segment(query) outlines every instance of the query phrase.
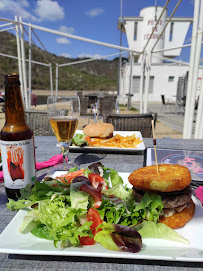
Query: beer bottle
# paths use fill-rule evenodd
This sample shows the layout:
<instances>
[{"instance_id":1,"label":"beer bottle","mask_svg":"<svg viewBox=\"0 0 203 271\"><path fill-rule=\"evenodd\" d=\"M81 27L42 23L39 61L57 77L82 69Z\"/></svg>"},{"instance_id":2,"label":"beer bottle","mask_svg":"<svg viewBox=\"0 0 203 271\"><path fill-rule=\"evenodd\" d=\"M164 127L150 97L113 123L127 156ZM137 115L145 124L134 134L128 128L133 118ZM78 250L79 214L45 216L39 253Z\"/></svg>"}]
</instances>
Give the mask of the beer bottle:
<instances>
[{"instance_id":1,"label":"beer bottle","mask_svg":"<svg viewBox=\"0 0 203 271\"><path fill-rule=\"evenodd\" d=\"M24 188L28 183L34 182L36 177L35 162L35 156L34 141L33 132L30 128L26 123L25 118L23 103L21 95L19 76L17 75L5 75L5 124L2 129L0 133L1 141L1 148L2 162L4 178L5 187L8 198L17 199L20 195L20 189Z\"/></svg>"}]
</instances>

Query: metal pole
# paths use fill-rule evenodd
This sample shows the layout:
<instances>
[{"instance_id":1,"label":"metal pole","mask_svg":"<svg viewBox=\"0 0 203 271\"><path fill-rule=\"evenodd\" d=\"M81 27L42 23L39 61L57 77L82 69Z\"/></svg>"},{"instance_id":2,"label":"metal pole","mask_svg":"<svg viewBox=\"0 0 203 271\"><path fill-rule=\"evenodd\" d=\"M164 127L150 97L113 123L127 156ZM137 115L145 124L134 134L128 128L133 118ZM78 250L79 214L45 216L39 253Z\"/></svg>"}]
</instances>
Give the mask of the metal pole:
<instances>
[{"instance_id":1,"label":"metal pole","mask_svg":"<svg viewBox=\"0 0 203 271\"><path fill-rule=\"evenodd\" d=\"M58 63L56 63L56 87L55 94L57 97L58 93Z\"/></svg>"},{"instance_id":2,"label":"metal pole","mask_svg":"<svg viewBox=\"0 0 203 271\"><path fill-rule=\"evenodd\" d=\"M11 27L6 29L1 29L0 32L8 31L14 29L15 29L15 27Z\"/></svg>"},{"instance_id":3,"label":"metal pole","mask_svg":"<svg viewBox=\"0 0 203 271\"><path fill-rule=\"evenodd\" d=\"M2 27L6 27L7 26L12 25L12 23L5 23L7 24L0 25L0 29ZM16 19L16 16L15 17Z\"/></svg>"},{"instance_id":4,"label":"metal pole","mask_svg":"<svg viewBox=\"0 0 203 271\"><path fill-rule=\"evenodd\" d=\"M19 75L21 86L21 93L23 101L23 103L25 103L24 96L24 87L22 73L22 69L21 54L20 43L19 32L19 28L18 24L15 25L16 33L16 37L17 49L18 63ZM18 22L17 16L15 16L15 21Z\"/></svg>"},{"instance_id":5,"label":"metal pole","mask_svg":"<svg viewBox=\"0 0 203 271\"><path fill-rule=\"evenodd\" d=\"M149 88L150 77L151 61L151 52L148 52L146 59L146 71L145 86L145 92L144 107L144 113L147 113L147 111L148 98Z\"/></svg>"},{"instance_id":6,"label":"metal pole","mask_svg":"<svg viewBox=\"0 0 203 271\"><path fill-rule=\"evenodd\" d=\"M133 56L134 58L132 51L130 54L130 72L129 81L129 85L128 100L127 109L129 110L131 107L131 103L132 87L132 82L133 74L132 76L133 62Z\"/></svg>"},{"instance_id":7,"label":"metal pole","mask_svg":"<svg viewBox=\"0 0 203 271\"><path fill-rule=\"evenodd\" d=\"M126 47L121 47L117 45L106 43L90 39L66 33L58 31L43 27L31 24L32 28L35 29L49 33L50 33L61 36L65 37L82 41L90 43L107 47L129 52L132 51L135 53L140 54L140 52L134 50ZM12 20L4 19L5 18L0 18L0 20L12 22ZM23 25L27 26L31 25L30 24L23 22Z\"/></svg>"},{"instance_id":8,"label":"metal pole","mask_svg":"<svg viewBox=\"0 0 203 271\"><path fill-rule=\"evenodd\" d=\"M183 0L179 0L174 9L172 13L168 19L168 20L163 29L162 32L161 32L159 37L156 41L151 50L152 53L154 49L161 37L170 21L177 9L180 4L180 2ZM150 36L149 40L151 38Z\"/></svg>"},{"instance_id":9,"label":"metal pole","mask_svg":"<svg viewBox=\"0 0 203 271\"><path fill-rule=\"evenodd\" d=\"M120 49L119 63L118 78L118 90L117 94L120 95L121 89L121 75L122 61L122 52ZM120 46L122 46L122 25L121 25L120 40Z\"/></svg>"},{"instance_id":10,"label":"metal pole","mask_svg":"<svg viewBox=\"0 0 203 271\"><path fill-rule=\"evenodd\" d=\"M193 83L194 83L193 77L194 79L194 75L195 65L198 63L195 63L196 57L197 31L198 27L199 9L200 2L199 0L195 0L194 7L194 17L192 35L191 49L190 56L190 63L188 81L187 90L187 94L185 110L184 124L183 131L183 138L186 139L190 139L192 134L192 126L191 119L190 115L192 115L192 119L193 121L194 108L191 107L194 107L194 95L192 92L196 92L195 91ZM192 97L193 99L191 102ZM192 114L191 112L192 109Z\"/></svg>"},{"instance_id":11,"label":"metal pole","mask_svg":"<svg viewBox=\"0 0 203 271\"><path fill-rule=\"evenodd\" d=\"M140 114L144 113L143 112L143 98L144 86L144 82L145 68L146 56L144 53L142 56L141 65L141 69L140 84L139 90L140 96Z\"/></svg>"},{"instance_id":12,"label":"metal pole","mask_svg":"<svg viewBox=\"0 0 203 271\"><path fill-rule=\"evenodd\" d=\"M52 69L52 65L50 62L50 86L51 92L51 96L53 96L53 82Z\"/></svg>"},{"instance_id":13,"label":"metal pole","mask_svg":"<svg viewBox=\"0 0 203 271\"><path fill-rule=\"evenodd\" d=\"M27 86L27 77L26 68L25 55L24 38L24 34L22 21L22 17L19 18L19 19L21 35L21 44L22 60L22 64L23 78L24 90L25 104L25 108L28 109L28 103Z\"/></svg>"},{"instance_id":14,"label":"metal pole","mask_svg":"<svg viewBox=\"0 0 203 271\"><path fill-rule=\"evenodd\" d=\"M203 70L202 68L202 72L201 74L202 80L201 84L200 93L198 104L198 108L196 121L194 137L196 139L203 139L203 123L202 119L203 113Z\"/></svg>"},{"instance_id":15,"label":"metal pole","mask_svg":"<svg viewBox=\"0 0 203 271\"><path fill-rule=\"evenodd\" d=\"M30 25L29 27L29 91L28 96L29 94L28 99L29 97L28 102L28 107L30 110L31 104L31 90L32 92L31 85L31 81L32 77L30 76L32 76L31 73L32 72L31 67L32 69L31 64L32 64L31 61L31 57L32 51L31 53L32 39L32 29Z\"/></svg>"}]
</instances>

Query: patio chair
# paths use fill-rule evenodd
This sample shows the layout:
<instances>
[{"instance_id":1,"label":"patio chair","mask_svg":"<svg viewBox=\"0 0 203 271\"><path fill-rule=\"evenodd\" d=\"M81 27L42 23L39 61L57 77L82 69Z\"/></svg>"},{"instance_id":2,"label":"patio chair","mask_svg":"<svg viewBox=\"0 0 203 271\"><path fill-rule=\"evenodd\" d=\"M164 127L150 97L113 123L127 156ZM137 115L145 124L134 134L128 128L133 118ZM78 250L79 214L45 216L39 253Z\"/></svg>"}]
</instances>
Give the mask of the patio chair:
<instances>
[{"instance_id":1,"label":"patio chair","mask_svg":"<svg viewBox=\"0 0 203 271\"><path fill-rule=\"evenodd\" d=\"M180 114L184 115L185 109L186 100L186 96L182 97L181 99L181 97L177 98L175 112L176 114Z\"/></svg>"},{"instance_id":2,"label":"patio chair","mask_svg":"<svg viewBox=\"0 0 203 271\"><path fill-rule=\"evenodd\" d=\"M39 136L37 135L44 136L54 136L48 117L47 112L46 110L27 110L26 108L25 112L26 120L27 123L33 131L35 136Z\"/></svg>"},{"instance_id":3,"label":"patio chair","mask_svg":"<svg viewBox=\"0 0 203 271\"><path fill-rule=\"evenodd\" d=\"M139 131L141 132L143 137L151 137L153 136L152 131L152 126L151 121L153 118L155 126L157 118L157 113L148 113L146 114L107 114L105 117L104 122L111 123L116 131Z\"/></svg>"},{"instance_id":4,"label":"patio chair","mask_svg":"<svg viewBox=\"0 0 203 271\"><path fill-rule=\"evenodd\" d=\"M110 96L106 97L99 97L98 100L97 108L98 112L98 115L103 117L107 114L112 114L110 113L118 112L117 102L117 98L113 96L114 97L109 97Z\"/></svg>"},{"instance_id":5,"label":"patio chair","mask_svg":"<svg viewBox=\"0 0 203 271\"><path fill-rule=\"evenodd\" d=\"M96 123L96 106L93 104L92 104L89 109L89 98L87 97L79 97L80 101L80 116L82 117L84 117L88 118L88 124L89 122L89 118L94 118Z\"/></svg>"},{"instance_id":6,"label":"patio chair","mask_svg":"<svg viewBox=\"0 0 203 271\"><path fill-rule=\"evenodd\" d=\"M169 99L165 99L165 95L161 95L162 105L160 112L163 112L161 111L165 112L168 106L170 109L170 113L175 113L175 106L176 106L175 102Z\"/></svg>"}]
</instances>

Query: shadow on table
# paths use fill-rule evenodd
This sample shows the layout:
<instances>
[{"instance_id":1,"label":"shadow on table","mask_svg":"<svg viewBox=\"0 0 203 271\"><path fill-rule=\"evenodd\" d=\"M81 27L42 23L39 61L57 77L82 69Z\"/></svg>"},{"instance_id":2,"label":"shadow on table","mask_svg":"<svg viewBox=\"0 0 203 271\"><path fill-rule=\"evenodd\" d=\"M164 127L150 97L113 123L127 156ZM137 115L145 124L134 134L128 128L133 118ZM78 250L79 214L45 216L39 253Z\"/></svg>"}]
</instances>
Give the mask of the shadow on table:
<instances>
[{"instance_id":1,"label":"shadow on table","mask_svg":"<svg viewBox=\"0 0 203 271\"><path fill-rule=\"evenodd\" d=\"M62 256L53 256L27 255L23 255L9 254L8 257L10 259L25 260L27 265L27 260L34 261L45 261L45 262L49 261L66 262L75 263L77 262L82 264L83 263L92 263L105 264L105 268L107 263L108 264L115 264L143 266L149 266L151 265L154 269L157 265L157 268L160 268L160 266L176 268L177 267L199 268L203 268L203 263L201 262L189 262L167 261L156 260L132 259L111 258L89 257L76 257L70 256L66 257ZM102 266L100 265L99 266L101 271ZM159 270L161 269L156 269Z\"/></svg>"},{"instance_id":2,"label":"shadow on table","mask_svg":"<svg viewBox=\"0 0 203 271\"><path fill-rule=\"evenodd\" d=\"M89 164L101 161L103 159L106 157L106 154L103 154L101 157L101 155L99 156L95 154L90 154L84 153L76 157L76 160L75 158L74 163L78 165L79 167L82 164Z\"/></svg>"}]
</instances>

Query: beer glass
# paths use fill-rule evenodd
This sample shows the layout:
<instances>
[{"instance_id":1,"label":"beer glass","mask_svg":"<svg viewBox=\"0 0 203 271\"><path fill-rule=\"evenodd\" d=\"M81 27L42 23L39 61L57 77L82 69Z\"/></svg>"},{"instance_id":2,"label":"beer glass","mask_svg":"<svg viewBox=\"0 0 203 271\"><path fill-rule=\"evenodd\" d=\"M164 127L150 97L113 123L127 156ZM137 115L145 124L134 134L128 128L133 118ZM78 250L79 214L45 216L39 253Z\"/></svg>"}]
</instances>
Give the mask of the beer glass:
<instances>
[{"instance_id":1,"label":"beer glass","mask_svg":"<svg viewBox=\"0 0 203 271\"><path fill-rule=\"evenodd\" d=\"M75 164L71 163L68 158L69 150L70 145L78 124L80 113L80 101L78 96L73 96L49 96L47 102L48 115L51 126L54 133L61 148L63 156L63 164L54 167L55 170L69 170L70 168L75 166Z\"/></svg>"}]
</instances>

